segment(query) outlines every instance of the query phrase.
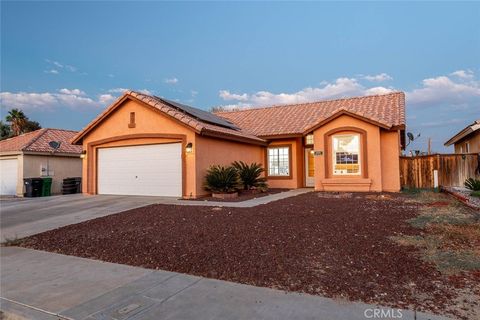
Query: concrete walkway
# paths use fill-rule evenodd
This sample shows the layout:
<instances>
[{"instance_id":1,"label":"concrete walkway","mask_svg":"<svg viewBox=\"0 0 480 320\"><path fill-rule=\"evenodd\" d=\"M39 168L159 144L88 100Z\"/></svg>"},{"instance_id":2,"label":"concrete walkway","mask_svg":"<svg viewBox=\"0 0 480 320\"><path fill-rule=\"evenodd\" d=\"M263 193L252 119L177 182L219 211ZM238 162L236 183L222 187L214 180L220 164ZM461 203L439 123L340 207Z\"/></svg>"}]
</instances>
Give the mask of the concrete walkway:
<instances>
[{"instance_id":1,"label":"concrete walkway","mask_svg":"<svg viewBox=\"0 0 480 320\"><path fill-rule=\"evenodd\" d=\"M115 319L120 320L151 319L288 319L363 320L373 318L374 306L361 303L353 303L314 296L291 293L222 281L203 278L165 271L157 271L26 249L13 247L1 247L1 309L8 314L10 313L30 319ZM382 319L414 319L413 312L402 310L400 318L397 310L383 308L384 312L395 313L396 317ZM429 320L446 319L441 317L417 313L417 319Z\"/></svg>"},{"instance_id":2,"label":"concrete walkway","mask_svg":"<svg viewBox=\"0 0 480 320\"><path fill-rule=\"evenodd\" d=\"M197 206L248 207L252 207L312 191L306 188L292 190L241 202L223 202L201 201L182 200L172 197L131 196L99 195L92 196L79 194L36 198L5 199L0 201L0 214L1 232L0 241L3 242L7 239L21 238L68 225L85 221L152 204L163 204Z\"/></svg>"}]
</instances>

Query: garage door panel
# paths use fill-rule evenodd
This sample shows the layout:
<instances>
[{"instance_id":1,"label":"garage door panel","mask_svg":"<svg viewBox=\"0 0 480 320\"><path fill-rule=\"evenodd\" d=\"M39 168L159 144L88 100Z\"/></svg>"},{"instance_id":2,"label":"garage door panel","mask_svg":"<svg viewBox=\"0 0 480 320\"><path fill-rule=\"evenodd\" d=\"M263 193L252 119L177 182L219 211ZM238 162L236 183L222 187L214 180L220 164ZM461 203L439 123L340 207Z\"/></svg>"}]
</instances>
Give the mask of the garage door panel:
<instances>
[{"instance_id":1,"label":"garage door panel","mask_svg":"<svg viewBox=\"0 0 480 320\"><path fill-rule=\"evenodd\" d=\"M17 184L18 180L18 159L2 159L0 162L0 195L16 195Z\"/></svg>"},{"instance_id":2,"label":"garage door panel","mask_svg":"<svg viewBox=\"0 0 480 320\"><path fill-rule=\"evenodd\" d=\"M174 196L178 197L182 195L182 174L181 143L173 144L160 144L154 145L121 147L98 149L98 194L106 194L143 195L166 196Z\"/></svg>"}]
</instances>

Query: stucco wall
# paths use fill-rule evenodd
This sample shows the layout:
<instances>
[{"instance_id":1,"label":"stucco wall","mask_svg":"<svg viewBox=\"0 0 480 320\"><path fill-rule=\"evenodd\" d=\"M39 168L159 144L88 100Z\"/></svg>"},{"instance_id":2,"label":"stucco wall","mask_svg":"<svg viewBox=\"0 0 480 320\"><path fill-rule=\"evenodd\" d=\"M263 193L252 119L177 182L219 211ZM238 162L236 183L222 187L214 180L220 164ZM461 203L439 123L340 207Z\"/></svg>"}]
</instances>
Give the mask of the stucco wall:
<instances>
[{"instance_id":1,"label":"stucco wall","mask_svg":"<svg viewBox=\"0 0 480 320\"><path fill-rule=\"evenodd\" d=\"M291 168L291 177L273 177L267 178L268 185L272 188L296 188L303 187L303 180L304 176L303 172L304 164L304 153L302 143L302 138L296 139L282 139L274 140L268 145L271 147L277 145L291 145L291 150L292 154L291 159L292 163ZM266 170L269 169L265 167Z\"/></svg>"},{"instance_id":2,"label":"stucco wall","mask_svg":"<svg viewBox=\"0 0 480 320\"><path fill-rule=\"evenodd\" d=\"M253 145L233 142L205 137L197 135L195 140L193 153L190 155L196 157L196 168L197 182L196 195L199 196L208 194L203 187L206 171L210 165L229 165L234 161L243 161L249 164L254 162L259 163L264 167L264 147ZM189 193L187 196L191 196Z\"/></svg>"},{"instance_id":3,"label":"stucco wall","mask_svg":"<svg viewBox=\"0 0 480 320\"><path fill-rule=\"evenodd\" d=\"M463 153L466 153L465 152L465 145L468 141L470 148L469 153L479 153L480 151L480 131L476 131L465 139L462 140L455 144L454 149L456 154L457 153L462 153L460 150L462 146L463 148Z\"/></svg>"},{"instance_id":4,"label":"stucco wall","mask_svg":"<svg viewBox=\"0 0 480 320\"><path fill-rule=\"evenodd\" d=\"M381 130L380 134L381 142L381 156L382 178L382 187L383 191L397 192L400 191L400 163L399 159L400 153L400 136L398 131L391 131Z\"/></svg>"},{"instance_id":5,"label":"stucco wall","mask_svg":"<svg viewBox=\"0 0 480 320\"><path fill-rule=\"evenodd\" d=\"M115 110L105 119L88 133L83 140L83 149L88 151L83 163L83 174L84 180L89 182L83 184L83 192L92 194L96 193L96 157L97 149L102 147L121 146L161 143L181 142L186 143L195 141L195 132L185 126L165 115L153 109L133 100L127 100ZM195 158L184 154L181 157L185 158L184 177L184 194L196 194L195 179ZM129 127L131 112L135 112L135 122L136 124L134 128ZM110 139L121 139L116 141L107 141ZM168 136L170 135L176 136L173 138ZM160 136L165 134L165 138ZM182 151L184 153L184 147Z\"/></svg>"},{"instance_id":6,"label":"stucco wall","mask_svg":"<svg viewBox=\"0 0 480 320\"><path fill-rule=\"evenodd\" d=\"M23 178L28 178L41 177L41 166L47 167L47 159L50 171L53 171L52 180L52 194L60 194L62 189L62 183L64 178L71 177L82 177L82 160L78 157L51 156L41 155L29 155L25 154L23 157L23 177L20 183L23 192Z\"/></svg>"},{"instance_id":7,"label":"stucco wall","mask_svg":"<svg viewBox=\"0 0 480 320\"><path fill-rule=\"evenodd\" d=\"M399 185L399 175L398 164L399 160L398 145L398 133L394 134L387 134L381 135L380 128L377 126L347 115L342 115L314 131L314 138L315 150L325 152L320 156L315 156L315 189L321 191L325 190L350 191L380 191L385 190L383 184L387 184L388 189L393 190L397 190L397 182ZM340 129L338 128L345 128L340 131L337 131L333 134L356 133L361 133L361 161L365 164L362 169L362 174L358 176L348 175L333 175L332 165L331 137L325 138L330 132ZM382 164L382 145L385 150L383 153L383 157L386 162Z\"/></svg>"}]
</instances>

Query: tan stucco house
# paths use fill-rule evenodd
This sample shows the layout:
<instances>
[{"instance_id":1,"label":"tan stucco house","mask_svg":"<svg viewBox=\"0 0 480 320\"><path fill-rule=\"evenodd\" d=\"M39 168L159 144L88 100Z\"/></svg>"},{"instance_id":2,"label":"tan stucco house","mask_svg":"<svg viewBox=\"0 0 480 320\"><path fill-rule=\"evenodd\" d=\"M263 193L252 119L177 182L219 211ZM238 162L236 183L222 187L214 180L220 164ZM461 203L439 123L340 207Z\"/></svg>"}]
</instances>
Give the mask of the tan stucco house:
<instances>
[{"instance_id":1,"label":"tan stucco house","mask_svg":"<svg viewBox=\"0 0 480 320\"><path fill-rule=\"evenodd\" d=\"M81 177L82 171L82 162L80 158L82 150L81 146L71 144L71 139L79 132L75 131L48 128L38 130L7 139L0 141L0 195L23 196L24 190L23 178L52 177L52 193L57 194L61 193L63 179L69 177ZM60 146L54 153L52 148L48 143L52 141L60 142Z\"/></svg>"},{"instance_id":2,"label":"tan stucco house","mask_svg":"<svg viewBox=\"0 0 480 320\"><path fill-rule=\"evenodd\" d=\"M447 146L454 145L454 152L462 154L465 153L480 153L480 119L475 121L471 124L466 127L456 134L451 138L443 145Z\"/></svg>"},{"instance_id":3,"label":"tan stucco house","mask_svg":"<svg viewBox=\"0 0 480 320\"><path fill-rule=\"evenodd\" d=\"M312 187L320 191L400 191L399 157L404 141L405 117L405 103L404 94L400 92L371 96L225 112L211 113L162 98L133 91L128 91L74 137L72 143L83 146L83 192L93 194L160 195L193 198L205 195L204 180L208 167L215 164L227 165L236 160L261 163L264 167L269 185L276 188L289 188Z\"/></svg>"}]
</instances>

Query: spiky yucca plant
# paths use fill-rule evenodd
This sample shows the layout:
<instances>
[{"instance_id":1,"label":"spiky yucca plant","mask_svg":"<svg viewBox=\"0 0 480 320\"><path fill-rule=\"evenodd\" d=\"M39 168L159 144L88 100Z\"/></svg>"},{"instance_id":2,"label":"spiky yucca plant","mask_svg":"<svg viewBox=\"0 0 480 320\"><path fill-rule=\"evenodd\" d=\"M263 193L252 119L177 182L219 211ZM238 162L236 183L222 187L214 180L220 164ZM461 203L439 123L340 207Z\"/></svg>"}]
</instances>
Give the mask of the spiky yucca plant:
<instances>
[{"instance_id":1,"label":"spiky yucca plant","mask_svg":"<svg viewBox=\"0 0 480 320\"><path fill-rule=\"evenodd\" d=\"M239 184L239 179L237 170L231 166L226 167L218 165L213 165L207 170L205 186L205 190L211 191L215 193L227 193L236 191Z\"/></svg>"},{"instance_id":2,"label":"spiky yucca plant","mask_svg":"<svg viewBox=\"0 0 480 320\"><path fill-rule=\"evenodd\" d=\"M464 182L465 187L473 191L480 191L480 180L479 180L472 178L468 178L467 180L466 178L465 184Z\"/></svg>"},{"instance_id":3,"label":"spiky yucca plant","mask_svg":"<svg viewBox=\"0 0 480 320\"><path fill-rule=\"evenodd\" d=\"M249 165L242 161L236 161L231 164L238 172L241 184L243 185L244 190L249 190L253 188L257 188L261 190L265 190L267 188L266 179L260 175L264 172L264 170L261 165L257 163L252 163Z\"/></svg>"}]
</instances>

